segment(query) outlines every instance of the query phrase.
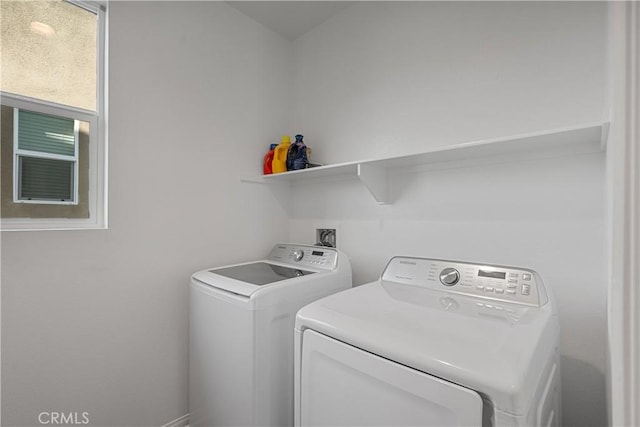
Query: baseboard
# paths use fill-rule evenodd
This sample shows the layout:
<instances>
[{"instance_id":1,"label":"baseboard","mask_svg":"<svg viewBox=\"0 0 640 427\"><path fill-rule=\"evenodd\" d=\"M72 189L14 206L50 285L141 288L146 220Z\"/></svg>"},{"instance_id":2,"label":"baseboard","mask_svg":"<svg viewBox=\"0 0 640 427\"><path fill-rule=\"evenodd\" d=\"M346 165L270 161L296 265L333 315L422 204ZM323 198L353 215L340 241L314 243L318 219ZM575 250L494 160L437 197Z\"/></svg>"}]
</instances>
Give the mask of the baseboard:
<instances>
[{"instance_id":1,"label":"baseboard","mask_svg":"<svg viewBox=\"0 0 640 427\"><path fill-rule=\"evenodd\" d=\"M185 427L189 425L189 414L186 414L162 426L163 427Z\"/></svg>"}]
</instances>

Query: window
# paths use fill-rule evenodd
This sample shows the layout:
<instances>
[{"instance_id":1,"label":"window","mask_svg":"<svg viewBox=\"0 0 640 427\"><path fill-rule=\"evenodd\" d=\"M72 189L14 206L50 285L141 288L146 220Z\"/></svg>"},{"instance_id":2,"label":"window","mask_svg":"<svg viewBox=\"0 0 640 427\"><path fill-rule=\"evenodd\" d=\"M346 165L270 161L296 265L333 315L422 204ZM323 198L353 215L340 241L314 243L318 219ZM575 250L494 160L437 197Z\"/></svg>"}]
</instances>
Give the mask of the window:
<instances>
[{"instance_id":1,"label":"window","mask_svg":"<svg viewBox=\"0 0 640 427\"><path fill-rule=\"evenodd\" d=\"M104 68L106 8L94 2L55 0L34 2L0 1L0 17L2 73L0 77L1 198L0 213L3 230L97 228L106 228L106 170L105 107L104 98L106 83Z\"/></svg>"},{"instance_id":2,"label":"window","mask_svg":"<svg viewBox=\"0 0 640 427\"><path fill-rule=\"evenodd\" d=\"M74 120L41 114L14 108L14 202L27 202L61 204L68 203L77 204L78 160L78 121Z\"/></svg>"}]
</instances>

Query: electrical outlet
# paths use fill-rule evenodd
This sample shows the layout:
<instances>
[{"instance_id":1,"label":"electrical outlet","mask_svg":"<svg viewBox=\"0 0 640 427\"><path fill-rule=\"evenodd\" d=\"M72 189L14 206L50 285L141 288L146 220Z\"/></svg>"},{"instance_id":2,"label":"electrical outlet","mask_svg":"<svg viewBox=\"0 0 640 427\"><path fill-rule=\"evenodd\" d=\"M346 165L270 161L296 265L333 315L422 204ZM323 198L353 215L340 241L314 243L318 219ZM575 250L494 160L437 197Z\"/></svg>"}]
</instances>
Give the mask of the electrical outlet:
<instances>
[{"instance_id":1,"label":"electrical outlet","mask_svg":"<svg viewBox=\"0 0 640 427\"><path fill-rule=\"evenodd\" d=\"M336 229L318 228L316 231L316 242L323 246L331 247L336 248Z\"/></svg>"}]
</instances>

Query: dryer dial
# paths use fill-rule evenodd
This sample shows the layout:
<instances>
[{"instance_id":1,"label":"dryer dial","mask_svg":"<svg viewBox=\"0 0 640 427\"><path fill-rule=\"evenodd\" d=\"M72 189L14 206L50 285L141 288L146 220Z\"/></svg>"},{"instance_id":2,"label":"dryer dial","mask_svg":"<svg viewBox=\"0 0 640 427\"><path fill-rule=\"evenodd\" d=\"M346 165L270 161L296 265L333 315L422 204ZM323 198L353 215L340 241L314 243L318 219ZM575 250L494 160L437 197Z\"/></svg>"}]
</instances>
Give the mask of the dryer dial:
<instances>
[{"instance_id":1,"label":"dryer dial","mask_svg":"<svg viewBox=\"0 0 640 427\"><path fill-rule=\"evenodd\" d=\"M452 286L458 283L460 275L457 269L451 268L444 268L440 273L439 279L443 285L448 286Z\"/></svg>"}]
</instances>

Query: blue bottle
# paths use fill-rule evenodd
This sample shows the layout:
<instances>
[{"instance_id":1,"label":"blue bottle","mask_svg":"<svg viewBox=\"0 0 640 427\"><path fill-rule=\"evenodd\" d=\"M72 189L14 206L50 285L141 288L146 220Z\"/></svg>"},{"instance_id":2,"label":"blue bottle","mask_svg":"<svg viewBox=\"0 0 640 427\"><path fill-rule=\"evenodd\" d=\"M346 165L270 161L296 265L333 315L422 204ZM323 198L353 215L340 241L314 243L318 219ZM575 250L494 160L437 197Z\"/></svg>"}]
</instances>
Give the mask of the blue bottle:
<instances>
[{"instance_id":1,"label":"blue bottle","mask_svg":"<svg viewBox=\"0 0 640 427\"><path fill-rule=\"evenodd\" d=\"M303 135L299 134L295 136L295 143L291 144L288 150L287 157L286 165L288 171L293 170L298 170L308 168L307 148L303 141Z\"/></svg>"}]
</instances>

